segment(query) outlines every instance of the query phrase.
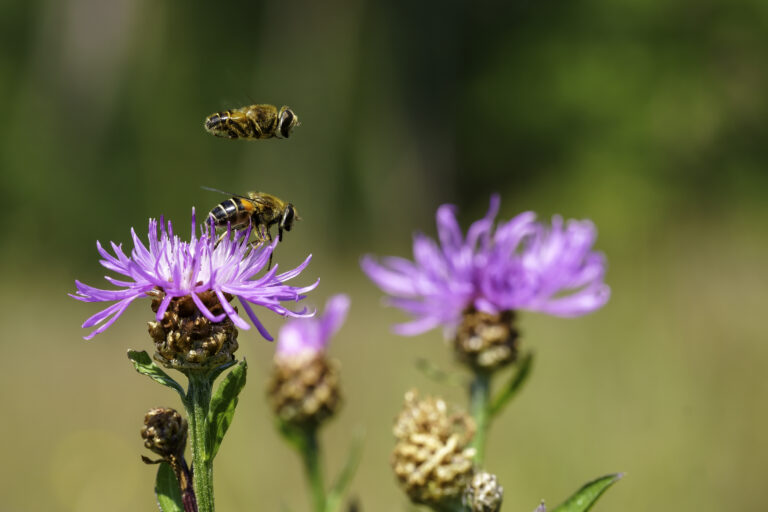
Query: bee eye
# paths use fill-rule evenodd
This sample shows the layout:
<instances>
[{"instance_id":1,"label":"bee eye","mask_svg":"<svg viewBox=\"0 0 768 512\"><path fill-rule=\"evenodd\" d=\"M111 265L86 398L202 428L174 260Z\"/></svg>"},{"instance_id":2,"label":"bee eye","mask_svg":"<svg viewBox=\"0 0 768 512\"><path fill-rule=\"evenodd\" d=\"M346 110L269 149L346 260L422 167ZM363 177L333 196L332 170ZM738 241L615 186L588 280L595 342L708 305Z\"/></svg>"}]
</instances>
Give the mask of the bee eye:
<instances>
[{"instance_id":1,"label":"bee eye","mask_svg":"<svg viewBox=\"0 0 768 512\"><path fill-rule=\"evenodd\" d=\"M291 230L295 215L294 208L289 204L286 208L283 216L282 223L282 227L287 231Z\"/></svg>"},{"instance_id":2,"label":"bee eye","mask_svg":"<svg viewBox=\"0 0 768 512\"><path fill-rule=\"evenodd\" d=\"M288 138L292 130L294 124L295 116L291 110L286 110L282 115L280 120L279 131L283 138Z\"/></svg>"}]
</instances>

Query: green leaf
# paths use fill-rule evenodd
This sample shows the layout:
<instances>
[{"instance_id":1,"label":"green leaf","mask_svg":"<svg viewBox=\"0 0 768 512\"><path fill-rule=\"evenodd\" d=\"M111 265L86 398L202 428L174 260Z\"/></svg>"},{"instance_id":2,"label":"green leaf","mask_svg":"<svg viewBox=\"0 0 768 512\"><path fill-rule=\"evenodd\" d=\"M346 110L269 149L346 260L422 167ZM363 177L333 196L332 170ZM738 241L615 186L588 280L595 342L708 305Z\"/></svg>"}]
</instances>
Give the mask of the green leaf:
<instances>
[{"instance_id":1,"label":"green leaf","mask_svg":"<svg viewBox=\"0 0 768 512\"><path fill-rule=\"evenodd\" d=\"M245 359L229 373L220 384L211 400L208 416L209 434L208 438L211 445L208 450L209 460L213 460L230 425L238 402L238 396L246 383L247 365Z\"/></svg>"},{"instance_id":2,"label":"green leaf","mask_svg":"<svg viewBox=\"0 0 768 512\"><path fill-rule=\"evenodd\" d=\"M509 380L493 399L489 408L489 415L493 417L500 413L503 409L522 387L530 374L533 360L533 354L529 352L520 359L517 365L517 370L511 376Z\"/></svg>"},{"instance_id":3,"label":"green leaf","mask_svg":"<svg viewBox=\"0 0 768 512\"><path fill-rule=\"evenodd\" d=\"M276 417L275 422L276 427L279 433L288 444L301 453L305 450L306 444L306 438L305 431L293 426L288 423L283 421L278 417Z\"/></svg>"},{"instance_id":4,"label":"green leaf","mask_svg":"<svg viewBox=\"0 0 768 512\"><path fill-rule=\"evenodd\" d=\"M146 351L139 351L129 350L127 354L137 372L147 376L161 384L177 391L181 397L183 403L186 401L185 392L181 385L166 373L156 364L152 360Z\"/></svg>"},{"instance_id":5,"label":"green leaf","mask_svg":"<svg viewBox=\"0 0 768 512\"><path fill-rule=\"evenodd\" d=\"M158 469L155 486L155 492L158 506L162 512L184 512L179 484L176 476L170 465L166 462L162 462Z\"/></svg>"},{"instance_id":6,"label":"green leaf","mask_svg":"<svg viewBox=\"0 0 768 512\"><path fill-rule=\"evenodd\" d=\"M339 505L359 465L361 459L362 453L364 434L359 432L354 437L351 444L345 465L344 465L327 497L327 508L326 512L335 512L339 507Z\"/></svg>"},{"instance_id":7,"label":"green leaf","mask_svg":"<svg viewBox=\"0 0 768 512\"><path fill-rule=\"evenodd\" d=\"M467 385L466 379L460 374L444 371L429 360L425 358L418 358L415 362L416 368L429 379L442 384L448 384L465 389Z\"/></svg>"},{"instance_id":8,"label":"green leaf","mask_svg":"<svg viewBox=\"0 0 768 512\"><path fill-rule=\"evenodd\" d=\"M553 512L587 512L598 499L609 487L620 479L624 475L621 473L603 476L586 484L563 503L554 509Z\"/></svg>"}]
</instances>

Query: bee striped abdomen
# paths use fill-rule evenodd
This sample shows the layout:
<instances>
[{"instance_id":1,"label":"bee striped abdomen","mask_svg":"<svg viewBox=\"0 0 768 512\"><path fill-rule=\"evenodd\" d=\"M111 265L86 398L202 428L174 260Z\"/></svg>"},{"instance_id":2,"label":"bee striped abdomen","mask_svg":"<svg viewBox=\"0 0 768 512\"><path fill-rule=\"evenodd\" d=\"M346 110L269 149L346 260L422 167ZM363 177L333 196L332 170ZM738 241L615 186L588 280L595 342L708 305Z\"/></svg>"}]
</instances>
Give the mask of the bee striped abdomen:
<instances>
[{"instance_id":1,"label":"bee striped abdomen","mask_svg":"<svg viewBox=\"0 0 768 512\"><path fill-rule=\"evenodd\" d=\"M225 137L232 139L243 138L258 138L259 131L252 119L246 116L245 113L238 110L229 110L213 114L206 119L205 124L205 129L216 136Z\"/></svg>"},{"instance_id":2,"label":"bee striped abdomen","mask_svg":"<svg viewBox=\"0 0 768 512\"><path fill-rule=\"evenodd\" d=\"M250 203L245 203L241 198L231 198L216 206L210 212L208 216L213 218L216 226L225 226L229 223L234 230L248 225L252 210Z\"/></svg>"}]
</instances>

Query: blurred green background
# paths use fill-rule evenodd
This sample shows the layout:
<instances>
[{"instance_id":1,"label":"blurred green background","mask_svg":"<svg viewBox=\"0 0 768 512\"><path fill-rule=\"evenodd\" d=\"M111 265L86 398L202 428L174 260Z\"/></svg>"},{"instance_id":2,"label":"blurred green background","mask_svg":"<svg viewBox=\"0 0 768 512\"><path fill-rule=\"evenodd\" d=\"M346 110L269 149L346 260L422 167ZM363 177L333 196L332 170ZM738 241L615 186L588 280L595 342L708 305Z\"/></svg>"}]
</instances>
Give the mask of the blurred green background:
<instances>
[{"instance_id":1,"label":"blurred green background","mask_svg":"<svg viewBox=\"0 0 768 512\"><path fill-rule=\"evenodd\" d=\"M758 0L736 2L636 0L427 2L366 0L185 2L136 0L13 0L0 3L0 197L5 218L0 225L0 317L5 328L0 366L3 454L0 482L1 511L153 511L153 468L142 465L139 427L150 406L179 406L175 394L136 374L125 357L127 348L151 349L145 325L151 314L147 302L133 306L109 331L86 343L80 323L99 308L68 299L76 278L101 287L103 270L97 263L95 240L128 242L131 225L145 233L147 217L165 215L187 231L191 205L204 213L224 198L200 189L201 184L237 192L265 190L296 203L303 219L278 248L280 265L295 265L310 251L315 257L299 283L323 279L310 300L320 306L331 293L351 294L351 316L330 350L342 362L346 408L323 432L329 475L339 471L353 430L366 429L367 449L353 488L366 511L407 509L390 471L391 427L405 391L414 386L465 405L464 391L435 384L414 369L418 357L450 370L454 364L437 331L409 340L388 334L401 313L380 307L381 294L362 274L357 263L362 253L408 255L413 230L434 234L434 209L447 201L459 205L464 226L485 212L491 191L502 193L502 219L526 210L595 220L600 232L597 248L607 253L613 298L602 311L570 321L525 313L520 319L524 346L538 355L532 380L492 431L487 465L505 487L505 511L531 511L543 497L553 506L589 479L615 470L628 473L594 510L764 511L768 506L765 477L768 472L768 341L763 317L768 299L768 65L768 3ZM277 438L263 394L273 348L253 330L241 333L239 354L251 363L250 380L217 461L215 477L218 510L308 510L298 458ZM291 105L303 121L290 140L248 142L216 139L201 129L205 115L256 102ZM261 315L274 333L281 320Z\"/></svg>"}]
</instances>

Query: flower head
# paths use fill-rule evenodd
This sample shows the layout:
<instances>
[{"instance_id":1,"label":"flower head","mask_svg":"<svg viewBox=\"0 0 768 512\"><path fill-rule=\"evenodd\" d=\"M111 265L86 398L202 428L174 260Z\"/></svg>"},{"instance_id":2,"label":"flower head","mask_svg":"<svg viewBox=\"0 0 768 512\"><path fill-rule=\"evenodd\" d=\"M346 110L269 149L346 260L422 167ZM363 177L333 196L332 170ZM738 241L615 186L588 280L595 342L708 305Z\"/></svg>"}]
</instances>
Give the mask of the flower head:
<instances>
[{"instance_id":1,"label":"flower head","mask_svg":"<svg viewBox=\"0 0 768 512\"><path fill-rule=\"evenodd\" d=\"M280 330L277 343L276 352L278 356L293 356L305 352L317 353L325 350L330 340L340 328L344 322L349 308L350 302L348 296L340 294L330 298L326 304L325 310L322 316L309 319L297 319L285 323Z\"/></svg>"},{"instance_id":2,"label":"flower head","mask_svg":"<svg viewBox=\"0 0 768 512\"><path fill-rule=\"evenodd\" d=\"M99 326L84 338L89 339L109 328L135 299L142 297L162 297L156 312L156 320L161 322L173 298L190 297L195 307L211 322L221 322L227 317L240 329L249 329L250 325L241 318L229 301L236 296L252 323L266 339L273 340L256 316L251 304L261 306L283 316L300 317L314 316L314 312L306 309L296 312L286 309L280 302L302 300L305 293L314 289L319 281L305 287L293 287L283 283L300 274L309 264L311 254L304 262L294 269L278 274L276 265L259 277L254 277L264 269L278 241L253 247L249 241L250 229L241 231L228 231L219 240L212 222L201 226L198 238L193 208L191 236L189 243L173 233L172 225L161 218L158 231L158 221L149 219L148 248L132 228L133 248L129 257L124 253L121 245L111 243L113 256L97 242L102 266L127 278L119 280L105 275L107 281L119 289L113 290L98 289L76 281L77 294L70 294L73 298L86 302L116 302L83 322L83 328ZM200 294L215 295L221 307L219 312L213 313L202 299Z\"/></svg>"},{"instance_id":3,"label":"flower head","mask_svg":"<svg viewBox=\"0 0 768 512\"><path fill-rule=\"evenodd\" d=\"M550 227L536 221L533 212L525 212L508 221L494 225L500 202L498 195L493 195L486 216L471 225L465 238L456 219L456 207L443 204L436 213L439 243L421 234L415 234L413 243L414 261L396 257L383 258L381 264L369 256L364 257L361 263L363 270L380 288L391 296L388 302L414 316L412 321L395 326L395 332L404 335L416 335L438 326L455 329L467 309L474 309L488 313L516 310L536 311L564 317L586 314L602 307L608 299L610 291L603 281L605 263L603 255L592 250L597 231L590 221L568 221L565 225L560 217L554 217Z\"/></svg>"},{"instance_id":4,"label":"flower head","mask_svg":"<svg viewBox=\"0 0 768 512\"><path fill-rule=\"evenodd\" d=\"M341 405L340 373L338 363L328 359L325 351L330 340L344 323L349 307L349 298L341 293L328 299L323 316L307 319L297 319L286 322L279 333L273 367L267 391L268 398L276 415L283 424L301 428L315 428L333 416Z\"/></svg>"}]
</instances>

